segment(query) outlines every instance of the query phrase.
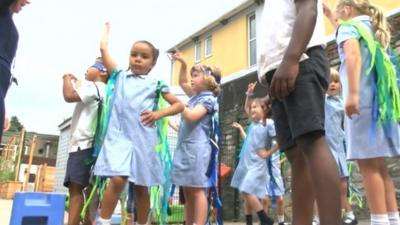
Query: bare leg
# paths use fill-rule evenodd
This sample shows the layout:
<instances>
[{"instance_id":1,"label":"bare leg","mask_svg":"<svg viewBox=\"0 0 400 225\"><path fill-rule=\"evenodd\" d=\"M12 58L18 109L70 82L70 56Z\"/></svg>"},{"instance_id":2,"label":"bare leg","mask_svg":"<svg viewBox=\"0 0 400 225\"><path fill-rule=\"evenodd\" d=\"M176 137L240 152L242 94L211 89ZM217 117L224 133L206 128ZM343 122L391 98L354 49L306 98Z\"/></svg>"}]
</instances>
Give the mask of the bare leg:
<instances>
[{"instance_id":1,"label":"bare leg","mask_svg":"<svg viewBox=\"0 0 400 225\"><path fill-rule=\"evenodd\" d=\"M83 187L79 184L73 182L69 182L69 191L70 199L68 221L68 225L79 225L80 217L80 213L83 207L84 198L83 193Z\"/></svg>"},{"instance_id":2,"label":"bare leg","mask_svg":"<svg viewBox=\"0 0 400 225\"><path fill-rule=\"evenodd\" d=\"M194 202L193 221L193 223L198 225L203 224L205 224L207 219L208 203L206 195L204 188L195 188L189 187L191 188L187 188L189 193L192 197L191 197Z\"/></svg>"},{"instance_id":3,"label":"bare leg","mask_svg":"<svg viewBox=\"0 0 400 225\"><path fill-rule=\"evenodd\" d=\"M243 195L244 197L248 208L251 210L250 213L255 213L260 211L263 210L263 207L261 203L258 199L258 198L252 195L246 194L248 193L243 193Z\"/></svg>"},{"instance_id":4,"label":"bare leg","mask_svg":"<svg viewBox=\"0 0 400 225\"><path fill-rule=\"evenodd\" d=\"M242 193L245 198L246 203L251 210L252 212L256 212L259 218L261 225L271 225L273 224L273 220L267 216L267 215L263 209L263 206L259 200L256 196L245 193Z\"/></svg>"},{"instance_id":5,"label":"bare leg","mask_svg":"<svg viewBox=\"0 0 400 225\"><path fill-rule=\"evenodd\" d=\"M101 203L101 209L100 214L101 218L106 219L110 219L120 197L120 195L124 188L127 180L127 178L125 177L116 176L111 178L110 182L104 194L103 199Z\"/></svg>"},{"instance_id":6,"label":"bare leg","mask_svg":"<svg viewBox=\"0 0 400 225\"><path fill-rule=\"evenodd\" d=\"M193 197L190 193L189 188L185 187L183 188L185 200L185 205L184 209L185 213L185 224L188 225L193 225L194 221L194 207L195 201L194 203Z\"/></svg>"},{"instance_id":7,"label":"bare leg","mask_svg":"<svg viewBox=\"0 0 400 225\"><path fill-rule=\"evenodd\" d=\"M284 201L283 196L278 196L276 197L277 205L277 215L279 216L283 216L284 214Z\"/></svg>"},{"instance_id":8,"label":"bare leg","mask_svg":"<svg viewBox=\"0 0 400 225\"><path fill-rule=\"evenodd\" d=\"M337 165L326 143L323 133L319 131L314 131L316 132L309 133L297 138L298 147L302 150L309 172L319 211L321 225L337 225L341 224L340 190L339 183L340 180ZM308 224L312 222L310 220Z\"/></svg>"},{"instance_id":9,"label":"bare leg","mask_svg":"<svg viewBox=\"0 0 400 225\"><path fill-rule=\"evenodd\" d=\"M243 193L242 196L244 200L244 205L243 203L245 218L246 216L246 225L251 225L253 224L252 217L252 212L251 207L246 200L245 196L244 195Z\"/></svg>"},{"instance_id":10,"label":"bare leg","mask_svg":"<svg viewBox=\"0 0 400 225\"><path fill-rule=\"evenodd\" d=\"M342 209L344 208L346 213L347 212L352 211L352 208L347 198L347 179L345 178L341 178L340 183L341 199L341 203Z\"/></svg>"},{"instance_id":11,"label":"bare leg","mask_svg":"<svg viewBox=\"0 0 400 225\"><path fill-rule=\"evenodd\" d=\"M381 173L381 167L384 162L382 158L376 158L372 159L367 159L357 160L363 180L365 190L368 204L371 214L386 214L388 210L387 209L386 204L385 183Z\"/></svg>"},{"instance_id":12,"label":"bare leg","mask_svg":"<svg viewBox=\"0 0 400 225\"><path fill-rule=\"evenodd\" d=\"M395 189L392 178L390 176L387 170L384 162L383 161L381 168L381 173L383 177L385 188L385 193L386 205L388 212L397 212L398 210L398 205L396 199Z\"/></svg>"},{"instance_id":13,"label":"bare leg","mask_svg":"<svg viewBox=\"0 0 400 225\"><path fill-rule=\"evenodd\" d=\"M270 197L267 197L263 199L262 198L262 202L261 200L263 207L263 208L266 214L268 214L269 208Z\"/></svg>"},{"instance_id":14,"label":"bare leg","mask_svg":"<svg viewBox=\"0 0 400 225\"><path fill-rule=\"evenodd\" d=\"M135 200L137 216L137 223L140 224L147 224L148 220L150 205L150 199L148 191L148 187L135 185L135 190L136 198Z\"/></svg>"},{"instance_id":15,"label":"bare leg","mask_svg":"<svg viewBox=\"0 0 400 225\"><path fill-rule=\"evenodd\" d=\"M288 160L291 166L292 180L291 178L292 200L292 209L293 225L298 225L311 224L312 220L313 212L313 207L314 199L313 188L311 182L311 178L309 173L308 168L303 155L297 147L288 150L285 152Z\"/></svg>"}]
</instances>

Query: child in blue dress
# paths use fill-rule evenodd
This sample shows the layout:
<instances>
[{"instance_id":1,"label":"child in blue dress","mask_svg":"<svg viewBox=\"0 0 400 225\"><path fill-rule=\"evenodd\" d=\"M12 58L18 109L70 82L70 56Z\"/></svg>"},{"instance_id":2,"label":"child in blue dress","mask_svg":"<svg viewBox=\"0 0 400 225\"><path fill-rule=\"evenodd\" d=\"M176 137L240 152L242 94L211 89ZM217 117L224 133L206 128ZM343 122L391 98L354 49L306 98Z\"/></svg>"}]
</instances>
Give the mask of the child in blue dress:
<instances>
[{"instance_id":1,"label":"child in blue dress","mask_svg":"<svg viewBox=\"0 0 400 225\"><path fill-rule=\"evenodd\" d=\"M330 74L330 80L325 101L325 133L327 142L332 153L338 165L339 170L339 174L341 178L340 183L341 197L341 201L342 209L345 208L345 213L343 219L343 224L357 224L357 221L350 205L347 199L347 184L349 175L348 170L346 159L345 140L345 135L343 126L344 124L344 106L342 98L340 96L341 88L341 84L339 74L335 69L331 69Z\"/></svg>"},{"instance_id":2,"label":"child in blue dress","mask_svg":"<svg viewBox=\"0 0 400 225\"><path fill-rule=\"evenodd\" d=\"M240 130L242 138L246 138L240 154L241 158L232 178L231 186L238 189L243 196L245 204L246 218L246 224L252 224L252 214L257 213L262 225L268 224L269 225L273 224L273 220L267 216L260 200L266 198L268 194L267 189L267 177L268 169L265 159L269 157L278 150L278 146L276 145L272 147L272 140L275 135L275 129L272 129L266 125L265 114L269 111L262 98L251 98L255 87L256 83L249 83L245 105L245 112L252 121L247 136L245 133L241 125L235 122L232 126Z\"/></svg>"},{"instance_id":3,"label":"child in blue dress","mask_svg":"<svg viewBox=\"0 0 400 225\"><path fill-rule=\"evenodd\" d=\"M276 213L278 221L278 225L284 225L284 197L285 191L281 168L281 161L280 152L276 150L271 156L266 159L267 163L267 191L268 197L265 199L263 201L264 210L268 213L269 202L275 202ZM275 127L273 119L267 119L266 125L270 130L269 132L275 133Z\"/></svg>"},{"instance_id":4,"label":"child in blue dress","mask_svg":"<svg viewBox=\"0 0 400 225\"><path fill-rule=\"evenodd\" d=\"M210 134L212 127L212 115L217 112L218 105L216 96L219 96L219 85L221 74L219 68L202 65L196 65L192 67L190 73L191 77L190 82L187 76L187 65L183 56L179 51L175 51L172 57L181 64L179 79L179 83L186 95L190 97L187 105L181 115L182 120L179 126L177 147L174 153L171 180L173 184L183 187L185 202L185 220L186 224L196 224L201 225L206 223L208 204L206 193L208 188L211 187L210 178L206 175L210 163L212 147L210 141Z\"/></svg>"},{"instance_id":5,"label":"child in blue dress","mask_svg":"<svg viewBox=\"0 0 400 225\"><path fill-rule=\"evenodd\" d=\"M336 39L341 63L340 74L342 79L345 103L345 112L347 116L344 123L347 152L347 160L357 160L363 180L368 204L371 214L371 224L399 224L399 215L393 182L385 165L385 158L400 156L400 138L399 125L394 120L384 125L391 128L389 132L383 129L383 125L376 120L373 111L377 106L375 93L384 94L379 92L379 85L376 80L385 78L389 73L379 74L376 66L379 61L375 60L372 68L371 66L372 55L368 48L369 42L365 35L371 37L374 45L381 49L386 49L390 42L390 32L385 17L380 9L373 5L367 0L338 0L336 10L336 16L346 22L338 27ZM391 101L396 95L389 95L385 102ZM379 109L379 114L384 112ZM390 67L384 69L389 71Z\"/></svg>"},{"instance_id":6,"label":"child in blue dress","mask_svg":"<svg viewBox=\"0 0 400 225\"><path fill-rule=\"evenodd\" d=\"M157 95L158 80L148 74L157 62L158 50L149 41L136 41L131 48L129 60L129 71L118 70L116 65L110 55L108 49L109 24L106 22L104 34L101 40L100 49L104 64L112 77L118 72L111 102L110 117L104 141L95 166L95 175L100 176L110 177L110 182L105 191L101 206L100 217L97 221L97 225L110 224L113 211L128 180L134 183L138 224L147 224L150 203L148 188L155 185L160 185L164 182L162 165L159 157L155 150L155 146L158 141L157 132L154 122L163 117L176 114L183 110L183 104L171 93L166 85L161 86L161 93L164 98L171 106L157 111L153 111Z\"/></svg>"}]
</instances>

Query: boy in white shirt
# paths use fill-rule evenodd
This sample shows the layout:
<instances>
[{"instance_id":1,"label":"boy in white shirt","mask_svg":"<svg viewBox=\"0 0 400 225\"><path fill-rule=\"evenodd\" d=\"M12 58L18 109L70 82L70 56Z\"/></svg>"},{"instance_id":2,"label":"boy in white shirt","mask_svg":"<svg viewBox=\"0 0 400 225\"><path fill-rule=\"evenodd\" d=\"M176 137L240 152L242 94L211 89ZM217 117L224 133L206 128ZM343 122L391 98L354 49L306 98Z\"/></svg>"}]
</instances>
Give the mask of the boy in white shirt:
<instances>
[{"instance_id":1,"label":"boy in white shirt","mask_svg":"<svg viewBox=\"0 0 400 225\"><path fill-rule=\"evenodd\" d=\"M63 94L65 101L71 103L76 101L76 104L71 122L71 135L68 159L66 173L64 181L64 186L68 187L70 198L70 204L68 221L68 225L75 225L79 224L80 214L83 206L84 198L83 189L89 185L90 173L91 166L84 162L91 157L98 114L98 107L105 94L105 87L108 77L106 68L102 63L101 58L97 58L95 64L88 68L85 76L85 80L81 82L73 75L68 73L63 76Z\"/></svg>"}]
</instances>

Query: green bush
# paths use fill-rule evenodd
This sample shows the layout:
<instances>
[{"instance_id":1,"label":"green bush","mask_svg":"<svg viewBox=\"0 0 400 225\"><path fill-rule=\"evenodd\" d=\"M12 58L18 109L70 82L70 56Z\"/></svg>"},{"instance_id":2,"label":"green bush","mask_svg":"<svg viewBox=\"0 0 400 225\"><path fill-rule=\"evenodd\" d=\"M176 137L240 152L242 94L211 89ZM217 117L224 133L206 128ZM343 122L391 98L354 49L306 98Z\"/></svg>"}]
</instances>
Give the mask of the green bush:
<instances>
[{"instance_id":1,"label":"green bush","mask_svg":"<svg viewBox=\"0 0 400 225\"><path fill-rule=\"evenodd\" d=\"M0 171L0 182L8 181L13 180L14 180L15 176L15 173L13 171L7 170L3 170L5 171Z\"/></svg>"}]
</instances>

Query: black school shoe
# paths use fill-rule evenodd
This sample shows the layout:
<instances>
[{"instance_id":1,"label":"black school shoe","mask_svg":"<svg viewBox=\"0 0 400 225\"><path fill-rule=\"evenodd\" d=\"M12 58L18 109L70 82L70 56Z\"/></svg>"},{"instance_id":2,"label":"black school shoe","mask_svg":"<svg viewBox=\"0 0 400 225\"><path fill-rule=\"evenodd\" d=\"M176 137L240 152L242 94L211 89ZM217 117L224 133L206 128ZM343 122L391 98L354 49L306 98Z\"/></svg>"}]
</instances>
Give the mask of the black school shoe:
<instances>
[{"instance_id":1,"label":"black school shoe","mask_svg":"<svg viewBox=\"0 0 400 225\"><path fill-rule=\"evenodd\" d=\"M356 218L353 219L348 217L344 217L342 221L342 224L345 225L354 225L358 224L358 222Z\"/></svg>"},{"instance_id":2,"label":"black school shoe","mask_svg":"<svg viewBox=\"0 0 400 225\"><path fill-rule=\"evenodd\" d=\"M261 225L273 225L274 224L274 220L270 217L268 215L266 219L268 220L264 223L261 222Z\"/></svg>"}]
</instances>

